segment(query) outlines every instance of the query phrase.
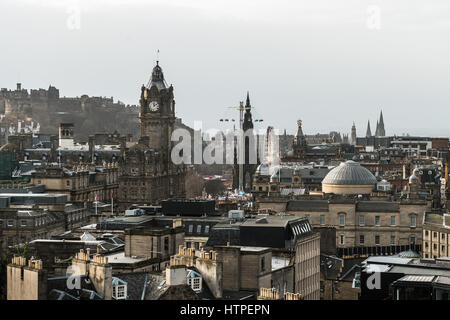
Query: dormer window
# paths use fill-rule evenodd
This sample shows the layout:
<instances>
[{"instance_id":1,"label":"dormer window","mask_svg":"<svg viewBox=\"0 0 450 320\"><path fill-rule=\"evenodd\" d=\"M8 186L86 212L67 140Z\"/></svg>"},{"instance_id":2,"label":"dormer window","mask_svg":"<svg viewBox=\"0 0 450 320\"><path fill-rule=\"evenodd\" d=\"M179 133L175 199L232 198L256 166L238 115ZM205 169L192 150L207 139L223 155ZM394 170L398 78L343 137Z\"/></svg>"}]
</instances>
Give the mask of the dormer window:
<instances>
[{"instance_id":1,"label":"dormer window","mask_svg":"<svg viewBox=\"0 0 450 320\"><path fill-rule=\"evenodd\" d=\"M191 287L194 292L199 293L202 291L202 278L201 274L195 271L191 270L189 270L187 276L187 284Z\"/></svg>"},{"instance_id":2,"label":"dormer window","mask_svg":"<svg viewBox=\"0 0 450 320\"><path fill-rule=\"evenodd\" d=\"M124 281L118 278L115 278L114 276L112 283L112 298L116 300L123 300L127 299L127 282Z\"/></svg>"}]
</instances>

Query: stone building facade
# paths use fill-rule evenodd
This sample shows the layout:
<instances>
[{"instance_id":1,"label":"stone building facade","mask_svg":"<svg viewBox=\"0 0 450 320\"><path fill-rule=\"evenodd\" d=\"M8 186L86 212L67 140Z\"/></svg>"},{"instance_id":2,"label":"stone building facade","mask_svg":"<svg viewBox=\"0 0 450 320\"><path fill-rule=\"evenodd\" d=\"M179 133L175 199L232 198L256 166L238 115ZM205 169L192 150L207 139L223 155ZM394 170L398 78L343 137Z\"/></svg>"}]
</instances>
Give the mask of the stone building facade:
<instances>
[{"instance_id":1,"label":"stone building facade","mask_svg":"<svg viewBox=\"0 0 450 320\"><path fill-rule=\"evenodd\" d=\"M120 169L119 178L119 194L120 208L124 209L133 204L154 204L164 199L175 197L185 197L185 178L186 168L185 164L175 165L170 158L173 144L171 138L175 122L175 103L172 84L168 88L161 68L157 62L147 86L142 85L141 92L139 118L141 135L138 143L125 150L119 160Z\"/></svg>"},{"instance_id":2,"label":"stone building facade","mask_svg":"<svg viewBox=\"0 0 450 320\"><path fill-rule=\"evenodd\" d=\"M65 232L81 226L90 222L90 211L86 206L66 205L67 200L67 196L63 194L0 194L0 235L1 249L5 250L9 247L28 242L37 239L49 239L53 236L59 235Z\"/></svg>"},{"instance_id":3,"label":"stone building facade","mask_svg":"<svg viewBox=\"0 0 450 320\"><path fill-rule=\"evenodd\" d=\"M433 259L443 257L450 257L450 213L445 213L427 212L424 217L423 230L423 236L422 257L424 258Z\"/></svg>"},{"instance_id":4,"label":"stone building facade","mask_svg":"<svg viewBox=\"0 0 450 320\"><path fill-rule=\"evenodd\" d=\"M64 168L57 166L38 167L36 172L32 173L31 179L31 183L38 186L44 184L46 192L50 193L67 194L68 201L81 203L94 201L97 195L99 201L110 202L111 196L117 197L118 189L119 185L118 181L119 173L118 164L113 162L109 163L104 162L102 167L91 164L82 164L71 166Z\"/></svg>"},{"instance_id":5,"label":"stone building facade","mask_svg":"<svg viewBox=\"0 0 450 320\"><path fill-rule=\"evenodd\" d=\"M296 243L295 248L295 293L301 294L302 298L306 300L320 300L320 233L310 233L312 234L302 236Z\"/></svg>"},{"instance_id":6,"label":"stone building facade","mask_svg":"<svg viewBox=\"0 0 450 320\"><path fill-rule=\"evenodd\" d=\"M420 250L422 242L422 223L424 213L430 205L424 200L378 201L360 201L353 199L336 199L332 200L294 200L287 203L286 211L295 215L308 217L313 227L332 226L336 228L336 241L339 255L344 256L356 254L364 255L371 254L391 254L398 253L412 246L413 249Z\"/></svg>"},{"instance_id":7,"label":"stone building facade","mask_svg":"<svg viewBox=\"0 0 450 320\"><path fill-rule=\"evenodd\" d=\"M173 224L171 228L167 228L163 226L154 225L146 227L139 227L125 230L125 256L128 257L155 258L161 261L169 260L171 255L175 255L180 245L183 245L184 241L184 229L181 220L174 220Z\"/></svg>"}]
</instances>

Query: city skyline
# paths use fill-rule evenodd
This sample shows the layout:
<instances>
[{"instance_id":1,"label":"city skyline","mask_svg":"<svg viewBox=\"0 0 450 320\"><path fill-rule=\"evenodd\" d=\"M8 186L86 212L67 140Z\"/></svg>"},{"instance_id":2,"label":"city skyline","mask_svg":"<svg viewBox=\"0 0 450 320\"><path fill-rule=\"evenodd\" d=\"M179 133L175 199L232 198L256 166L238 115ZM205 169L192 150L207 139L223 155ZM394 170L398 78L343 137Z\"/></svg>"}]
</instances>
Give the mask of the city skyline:
<instances>
[{"instance_id":1,"label":"city skyline","mask_svg":"<svg viewBox=\"0 0 450 320\"><path fill-rule=\"evenodd\" d=\"M128 104L138 104L140 86L146 83L160 51L159 58L169 84L173 84L177 94L177 116L190 126L197 120L203 121L206 128L221 128L219 120L229 107L237 106L249 90L256 116L264 119L263 126L271 125L294 134L297 119L303 119L305 135L335 131L347 134L355 120L358 136L364 136L368 118L374 127L380 111L384 113L387 135L395 135L450 136L445 117L441 116L450 101L445 87L450 69L447 59L450 47L441 40L450 30L444 14L450 11L448 3L440 2L427 6L427 10L421 12L422 5L416 2L366 3L350 6L348 0L342 7L327 1L311 4L300 3L287 10L284 2L271 11L271 2L245 2L241 10L231 11L220 1L206 6L204 1L172 2L98 2L94 5L84 1L5 1L0 6L6 17L0 24L10 30L5 36L5 42L21 39L15 48L3 51L4 59L15 63L6 66L0 77L1 87L14 88L16 82L21 82L24 88L47 88L50 84L60 88L62 96L111 96ZM433 127L423 120L428 117L418 116L424 109L434 119ZM28 19L31 24L20 26L20 19ZM370 19L377 16L379 12L379 25Z\"/></svg>"}]
</instances>

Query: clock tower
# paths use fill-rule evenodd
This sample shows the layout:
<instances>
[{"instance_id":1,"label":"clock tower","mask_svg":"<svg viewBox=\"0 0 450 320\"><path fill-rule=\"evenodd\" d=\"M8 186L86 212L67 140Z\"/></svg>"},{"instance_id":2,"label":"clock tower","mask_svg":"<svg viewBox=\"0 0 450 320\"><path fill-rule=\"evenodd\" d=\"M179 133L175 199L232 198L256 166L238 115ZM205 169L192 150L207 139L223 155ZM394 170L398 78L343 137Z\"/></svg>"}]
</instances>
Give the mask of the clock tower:
<instances>
[{"instance_id":1,"label":"clock tower","mask_svg":"<svg viewBox=\"0 0 450 320\"><path fill-rule=\"evenodd\" d=\"M141 129L141 138L148 137L149 147L154 150L163 154L167 157L170 157L171 147L171 135L174 127L175 117L175 104L172 85L168 86L165 81L163 73L158 61L152 72L151 77L147 85L141 87L140 110L139 117Z\"/></svg>"},{"instance_id":2,"label":"clock tower","mask_svg":"<svg viewBox=\"0 0 450 320\"><path fill-rule=\"evenodd\" d=\"M159 204L161 200L172 198L185 198L185 180L186 166L182 164L175 164L170 160L172 146L171 137L175 122L175 104L172 85L168 86L164 79L162 70L158 62L152 72L150 80L146 86L142 84L141 91L139 115L140 129L140 138L137 143L125 148L119 160L119 190L118 194L119 210L127 209L134 205Z\"/></svg>"}]
</instances>

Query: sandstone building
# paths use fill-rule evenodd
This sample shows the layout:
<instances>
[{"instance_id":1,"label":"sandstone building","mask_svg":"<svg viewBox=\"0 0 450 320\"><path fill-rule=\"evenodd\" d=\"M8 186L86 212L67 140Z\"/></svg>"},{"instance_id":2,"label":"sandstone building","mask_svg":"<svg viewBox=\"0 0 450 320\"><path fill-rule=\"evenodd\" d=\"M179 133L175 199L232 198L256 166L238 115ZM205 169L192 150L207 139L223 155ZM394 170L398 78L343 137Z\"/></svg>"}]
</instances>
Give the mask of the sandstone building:
<instances>
[{"instance_id":1,"label":"sandstone building","mask_svg":"<svg viewBox=\"0 0 450 320\"><path fill-rule=\"evenodd\" d=\"M174 129L175 119L175 103L172 85L167 86L162 70L158 63L153 69L150 80L147 86L142 85L139 111L140 137L139 142L123 152L119 160L120 171L119 176L119 199L121 209L126 208L133 204L144 204L157 203L162 200L173 197L185 197L185 175L186 169L185 165L175 165L171 159L172 146L171 135Z\"/></svg>"}]
</instances>

